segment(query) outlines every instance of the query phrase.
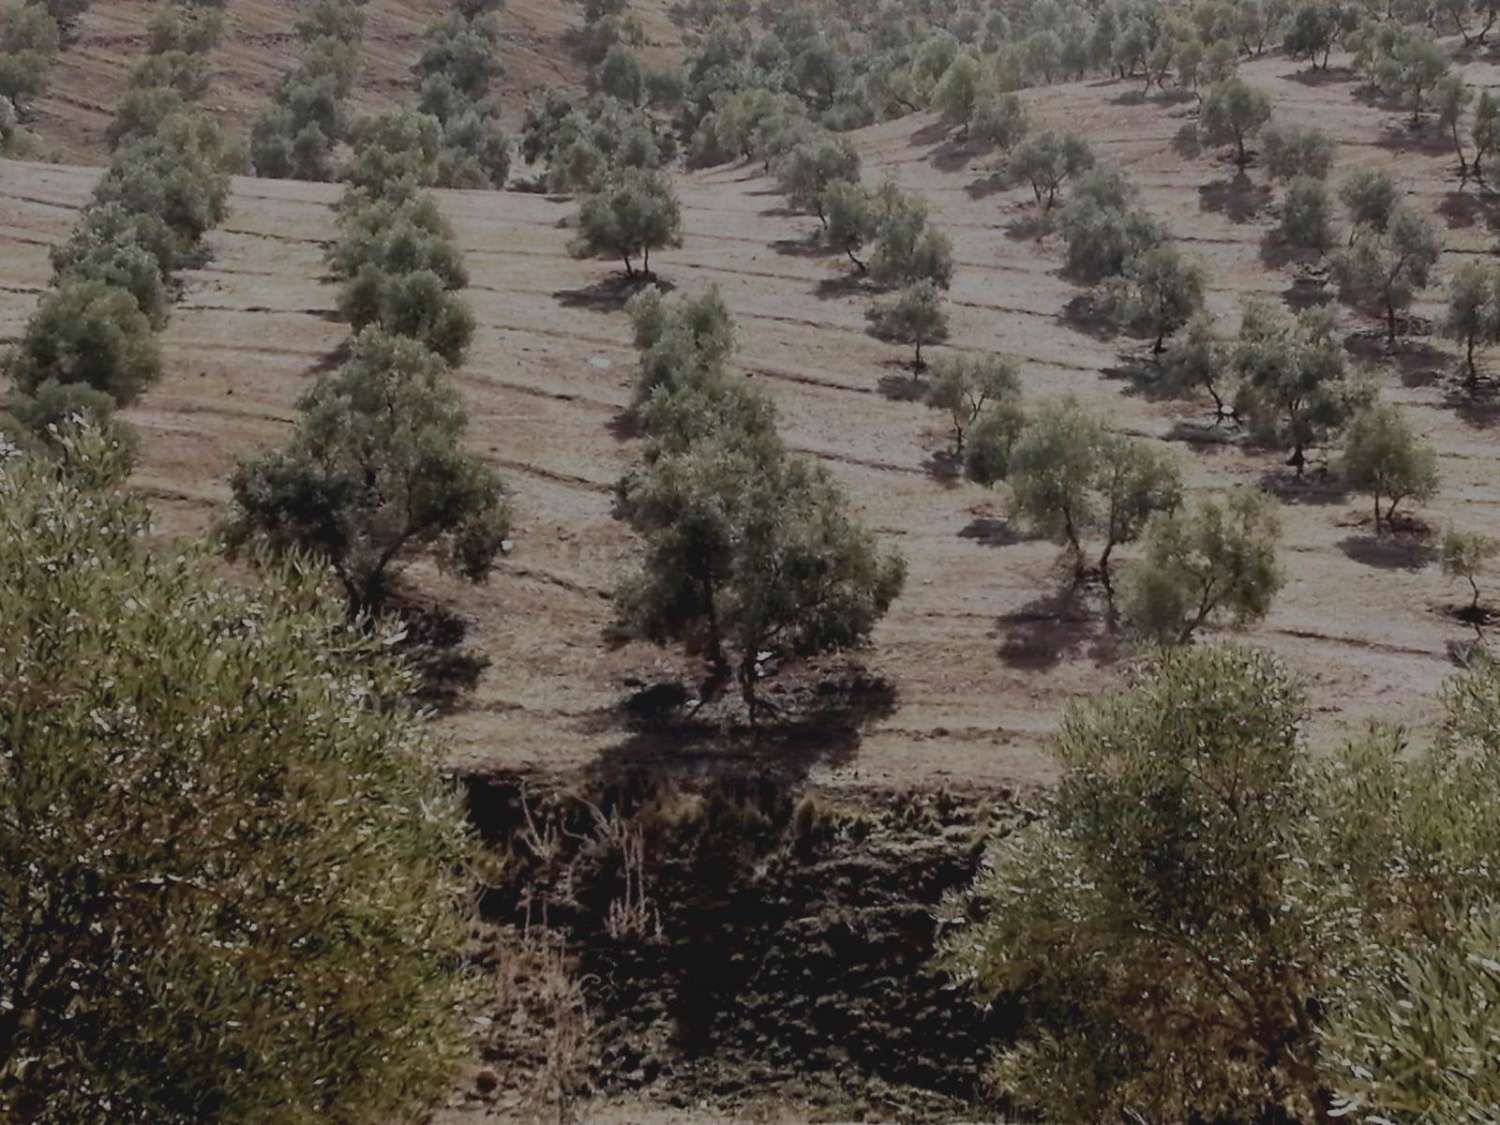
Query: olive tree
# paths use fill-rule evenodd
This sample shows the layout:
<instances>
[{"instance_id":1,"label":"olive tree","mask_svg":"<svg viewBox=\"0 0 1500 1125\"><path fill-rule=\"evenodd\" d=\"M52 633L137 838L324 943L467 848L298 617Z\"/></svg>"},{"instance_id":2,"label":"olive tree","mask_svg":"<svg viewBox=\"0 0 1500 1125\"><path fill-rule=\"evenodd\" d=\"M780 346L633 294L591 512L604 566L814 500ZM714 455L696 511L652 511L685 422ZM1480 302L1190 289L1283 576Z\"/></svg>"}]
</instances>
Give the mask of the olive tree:
<instances>
[{"instance_id":1,"label":"olive tree","mask_svg":"<svg viewBox=\"0 0 1500 1125\"><path fill-rule=\"evenodd\" d=\"M1353 174L1340 186L1339 195L1346 208L1352 228L1351 241L1361 228L1370 227L1384 231L1399 202L1396 185L1388 174L1379 170L1363 170Z\"/></svg>"},{"instance_id":2,"label":"olive tree","mask_svg":"<svg viewBox=\"0 0 1500 1125\"><path fill-rule=\"evenodd\" d=\"M1342 427L1360 397L1360 388L1349 385L1343 348L1334 335L1335 325L1330 311L1311 307L1293 319L1263 301L1249 301L1242 317L1241 332L1231 353L1231 365L1239 381L1234 402L1236 415L1248 422L1257 439L1269 445L1292 451L1288 462L1301 477L1309 448L1325 442Z\"/></svg>"},{"instance_id":3,"label":"olive tree","mask_svg":"<svg viewBox=\"0 0 1500 1125\"><path fill-rule=\"evenodd\" d=\"M1200 128L1207 143L1216 146L1234 146L1236 165L1244 167L1250 159L1246 145L1271 118L1272 107L1269 95L1238 78L1234 78L1215 86L1204 100L1200 115Z\"/></svg>"},{"instance_id":4,"label":"olive tree","mask_svg":"<svg viewBox=\"0 0 1500 1125\"><path fill-rule=\"evenodd\" d=\"M1440 237L1432 223L1404 204L1393 211L1384 230L1371 225L1356 231L1350 246L1334 258L1334 274L1345 297L1354 303L1378 309L1386 320L1388 346L1394 346L1397 332L1397 313L1410 305L1418 291L1426 287L1442 250Z\"/></svg>"},{"instance_id":5,"label":"olive tree","mask_svg":"<svg viewBox=\"0 0 1500 1125\"><path fill-rule=\"evenodd\" d=\"M913 370L920 372L926 368L921 352L925 345L944 342L949 334L948 319L940 289L930 279L911 284L892 300L876 303L866 312L876 338L914 346Z\"/></svg>"},{"instance_id":6,"label":"olive tree","mask_svg":"<svg viewBox=\"0 0 1500 1125\"><path fill-rule=\"evenodd\" d=\"M970 142L984 147L1011 150L1025 138L1030 124L1023 103L1015 92L983 96L975 104L968 123L968 138Z\"/></svg>"},{"instance_id":7,"label":"olive tree","mask_svg":"<svg viewBox=\"0 0 1500 1125\"><path fill-rule=\"evenodd\" d=\"M1093 152L1084 140L1070 133L1060 135L1050 130L1030 136L1014 150L1008 165L1010 175L1031 185L1037 205L1050 212L1062 184L1093 167L1095 160Z\"/></svg>"},{"instance_id":8,"label":"olive tree","mask_svg":"<svg viewBox=\"0 0 1500 1125\"><path fill-rule=\"evenodd\" d=\"M1298 176L1288 184L1282 204L1281 219L1278 230L1283 240L1290 245L1320 252L1328 250L1333 245L1332 208L1327 188L1321 180L1308 176Z\"/></svg>"},{"instance_id":9,"label":"olive tree","mask_svg":"<svg viewBox=\"0 0 1500 1125\"><path fill-rule=\"evenodd\" d=\"M68 280L45 296L4 363L7 373L21 391L29 394L51 379L63 384L82 383L108 394L119 404L129 404L161 376L162 359L152 325L130 291L103 280Z\"/></svg>"},{"instance_id":10,"label":"olive tree","mask_svg":"<svg viewBox=\"0 0 1500 1125\"><path fill-rule=\"evenodd\" d=\"M1302 690L1275 657L1239 646L1205 645L1167 649L1134 686L1112 697L1078 704L1068 714L1052 750L1062 772L1049 808L1037 822L995 840L971 892L950 898L941 914L943 962L980 1004L1005 999L1019 1014L994 1052L988 1078L1023 1112L1058 1121L1150 1120L1154 1121L1320 1119L1330 1105L1318 1061L1316 1011L1336 985L1360 932L1349 883L1324 861L1318 838L1322 811L1310 783L1311 761L1300 735L1310 715Z\"/></svg>"},{"instance_id":11,"label":"olive tree","mask_svg":"<svg viewBox=\"0 0 1500 1125\"><path fill-rule=\"evenodd\" d=\"M1229 616L1238 626L1264 619L1285 578L1275 556L1281 528L1277 502L1254 489L1242 486L1223 498L1205 499L1189 509L1156 514L1146 528L1141 558L1126 569L1123 617L1144 635L1163 644L1187 644L1197 630L1218 616Z\"/></svg>"},{"instance_id":12,"label":"olive tree","mask_svg":"<svg viewBox=\"0 0 1500 1125\"><path fill-rule=\"evenodd\" d=\"M8 398L5 411L0 413L0 447L7 442L16 449L66 461L75 449L80 430L90 428L113 450L113 455L125 473L134 465L139 448L139 438L133 428L116 416L116 404L113 397L84 383L62 383L50 378L30 393L15 390Z\"/></svg>"},{"instance_id":13,"label":"olive tree","mask_svg":"<svg viewBox=\"0 0 1500 1125\"><path fill-rule=\"evenodd\" d=\"M1481 90L1476 101L1471 126L1471 136L1475 150L1470 167L1476 178L1483 180L1483 161L1500 143L1500 104L1488 90Z\"/></svg>"},{"instance_id":14,"label":"olive tree","mask_svg":"<svg viewBox=\"0 0 1500 1125\"><path fill-rule=\"evenodd\" d=\"M860 157L847 138L823 135L797 145L781 157L776 166L778 185L792 207L816 213L823 225L828 223L822 208L822 195L829 185L838 181L858 182L860 175Z\"/></svg>"},{"instance_id":15,"label":"olive tree","mask_svg":"<svg viewBox=\"0 0 1500 1125\"><path fill-rule=\"evenodd\" d=\"M1315 127L1303 126L1284 126L1272 124L1264 127L1261 132L1264 160L1268 175L1277 180L1292 180L1299 177L1309 177L1318 181L1326 180L1331 170L1334 154L1334 142L1329 134Z\"/></svg>"},{"instance_id":16,"label":"olive tree","mask_svg":"<svg viewBox=\"0 0 1500 1125\"><path fill-rule=\"evenodd\" d=\"M667 178L660 171L624 168L608 181L601 190L584 198L577 214L578 235L570 246L570 252L579 257L613 257L622 260L629 279L637 276L634 259L641 258L641 275L651 278L650 255L652 250L680 246L682 241L682 221L679 201Z\"/></svg>"},{"instance_id":17,"label":"olive tree","mask_svg":"<svg viewBox=\"0 0 1500 1125\"><path fill-rule=\"evenodd\" d=\"M875 231L877 247L870 264L871 276L880 284L906 286L928 281L943 291L950 286L954 269L952 245L946 235L931 224L926 203L921 197L898 192L889 184L876 193L878 216Z\"/></svg>"},{"instance_id":18,"label":"olive tree","mask_svg":"<svg viewBox=\"0 0 1500 1125\"><path fill-rule=\"evenodd\" d=\"M306 1125L337 1115L388 1120L423 1114L446 1092L469 1045L463 963L471 912L465 867L472 851L459 799L434 766L442 752L404 702L414 679L390 654L394 636L350 631L320 567L271 568L260 584L226 583L216 561L194 548L151 549L146 504L120 486L119 451L87 428L67 438L61 461L29 457L0 459L0 680L0 918L0 1117L14 1121L260 1122L267 1118Z\"/></svg>"},{"instance_id":19,"label":"olive tree","mask_svg":"<svg viewBox=\"0 0 1500 1125\"><path fill-rule=\"evenodd\" d=\"M1096 569L1108 589L1110 582L1110 558L1115 547L1136 540L1153 513L1174 508L1181 500L1181 473L1172 455L1145 442L1112 433L1072 398L1047 402L1032 412L1010 455L1008 478L1015 511L1040 531L1062 544L1072 562L1075 582L1088 575L1084 541L1097 534L1103 541Z\"/></svg>"},{"instance_id":20,"label":"olive tree","mask_svg":"<svg viewBox=\"0 0 1500 1125\"><path fill-rule=\"evenodd\" d=\"M1478 369L1475 356L1476 349L1500 344L1500 268L1491 263L1467 263L1457 271L1449 285L1448 306L1444 327L1447 334L1465 347L1466 382L1471 391L1478 386Z\"/></svg>"},{"instance_id":21,"label":"olive tree","mask_svg":"<svg viewBox=\"0 0 1500 1125\"><path fill-rule=\"evenodd\" d=\"M59 30L56 22L41 4L12 2L0 7L0 97L6 98L19 110L45 90L48 71L59 48Z\"/></svg>"},{"instance_id":22,"label":"olive tree","mask_svg":"<svg viewBox=\"0 0 1500 1125\"><path fill-rule=\"evenodd\" d=\"M875 196L862 185L854 181L840 180L830 184L821 194L819 210L826 220L823 236L827 244L845 254L861 273L867 272L867 263L858 256L863 247L877 236L881 215Z\"/></svg>"},{"instance_id":23,"label":"olive tree","mask_svg":"<svg viewBox=\"0 0 1500 1125\"><path fill-rule=\"evenodd\" d=\"M1226 421L1239 422L1233 402L1235 393L1225 382L1234 375L1229 350L1215 335L1213 319L1206 313L1200 311L1188 321L1181 341L1162 362L1156 388L1172 396L1184 397L1195 392L1205 394L1214 402L1216 427Z\"/></svg>"},{"instance_id":24,"label":"olive tree","mask_svg":"<svg viewBox=\"0 0 1500 1125\"><path fill-rule=\"evenodd\" d=\"M927 405L948 415L953 436L954 455L962 458L965 448L965 438L989 411L1007 401L1020 398L1019 368L1013 360L996 354L977 357L955 357L942 359L934 365L932 385L927 394Z\"/></svg>"},{"instance_id":25,"label":"olive tree","mask_svg":"<svg viewBox=\"0 0 1500 1125\"><path fill-rule=\"evenodd\" d=\"M1445 532L1441 548L1441 564L1444 575L1454 578L1463 578L1472 589L1471 613L1480 609L1481 592L1479 581L1500 558L1500 539L1483 533L1463 531L1455 528Z\"/></svg>"},{"instance_id":26,"label":"olive tree","mask_svg":"<svg viewBox=\"0 0 1500 1125\"><path fill-rule=\"evenodd\" d=\"M485 580L508 535L511 514L505 488L490 466L461 446L467 419L445 362L418 342L367 329L354 338L352 358L335 374L322 378L300 403L302 416L287 448L242 461L232 477L233 508L222 531L231 553L263 547L276 554L307 552L326 561L343 585L351 615L380 610L402 565L420 552L436 550L439 565L473 582Z\"/></svg>"},{"instance_id":27,"label":"olive tree","mask_svg":"<svg viewBox=\"0 0 1500 1125\"><path fill-rule=\"evenodd\" d=\"M1424 503L1437 493L1439 482L1436 453L1432 445L1414 432L1399 407L1389 403L1374 403L1358 412L1349 422L1343 445L1341 467L1343 478L1350 488L1372 496L1374 507L1374 526L1378 535L1383 523L1390 528L1399 504L1408 499L1415 503ZM1382 514L1381 499L1388 501Z\"/></svg>"},{"instance_id":28,"label":"olive tree","mask_svg":"<svg viewBox=\"0 0 1500 1125\"><path fill-rule=\"evenodd\" d=\"M1202 309L1206 285L1205 273L1201 265L1184 259L1175 246L1168 243L1150 248L1130 258L1124 263L1122 314L1127 322L1141 325L1155 337L1152 350L1157 356L1164 351L1167 336L1177 331Z\"/></svg>"},{"instance_id":29,"label":"olive tree","mask_svg":"<svg viewBox=\"0 0 1500 1125\"><path fill-rule=\"evenodd\" d=\"M1464 111L1475 96L1473 90L1459 75L1450 74L1440 80L1434 92L1439 129L1449 135L1459 162L1461 179L1466 180L1470 170L1460 131Z\"/></svg>"},{"instance_id":30,"label":"olive tree","mask_svg":"<svg viewBox=\"0 0 1500 1125\"><path fill-rule=\"evenodd\" d=\"M623 622L650 640L682 642L704 653L719 678L733 673L752 721L765 705L758 692L766 654L792 659L862 645L902 589L906 568L899 556L881 551L872 536L852 517L845 494L822 467L786 453L773 434L719 430L651 463L622 483L622 508L646 542L641 571L624 581L615 598Z\"/></svg>"}]
</instances>

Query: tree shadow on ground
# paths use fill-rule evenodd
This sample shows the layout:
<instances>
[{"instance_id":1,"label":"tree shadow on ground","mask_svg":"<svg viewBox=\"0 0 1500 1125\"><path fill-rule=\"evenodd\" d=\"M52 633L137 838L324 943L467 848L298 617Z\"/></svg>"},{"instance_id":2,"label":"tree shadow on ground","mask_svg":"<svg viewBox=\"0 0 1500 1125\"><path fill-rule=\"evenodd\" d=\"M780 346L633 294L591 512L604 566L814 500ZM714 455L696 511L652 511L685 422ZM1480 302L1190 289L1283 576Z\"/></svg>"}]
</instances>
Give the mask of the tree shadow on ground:
<instances>
[{"instance_id":1,"label":"tree shadow on ground","mask_svg":"<svg viewBox=\"0 0 1500 1125\"><path fill-rule=\"evenodd\" d=\"M587 725L609 729L625 728L628 736L599 754L590 771L611 775L621 770L667 766L709 773L751 767L787 780L803 780L817 766L839 767L852 763L868 727L894 714L899 702L897 687L890 681L855 664L804 667L795 674L763 681L761 694L769 711L755 725L748 722L736 691L692 709L688 689L674 680L641 689L615 709L592 716ZM672 704L647 715L637 701L648 693Z\"/></svg>"},{"instance_id":2,"label":"tree shadow on ground","mask_svg":"<svg viewBox=\"0 0 1500 1125\"><path fill-rule=\"evenodd\" d=\"M1216 417L1211 409L1205 407L1203 420L1178 419L1163 436L1164 441L1188 445L1196 455L1215 455L1239 443L1242 437L1236 424L1230 419Z\"/></svg>"},{"instance_id":3,"label":"tree shadow on ground","mask_svg":"<svg viewBox=\"0 0 1500 1125\"><path fill-rule=\"evenodd\" d=\"M909 143L915 146L937 145L947 140L952 127L941 120L936 120L914 131L908 138Z\"/></svg>"},{"instance_id":4,"label":"tree shadow on ground","mask_svg":"<svg viewBox=\"0 0 1500 1125\"><path fill-rule=\"evenodd\" d=\"M1477 429L1488 429L1500 422L1500 386L1494 379L1482 376L1477 389L1471 390L1460 380L1446 392L1443 403L1454 411L1462 421Z\"/></svg>"},{"instance_id":5,"label":"tree shadow on ground","mask_svg":"<svg viewBox=\"0 0 1500 1125\"><path fill-rule=\"evenodd\" d=\"M1426 569L1438 558L1438 552L1433 546L1414 535L1397 534L1385 536L1363 535L1348 536L1339 542L1338 547L1345 556L1360 564L1380 569L1414 572Z\"/></svg>"},{"instance_id":6,"label":"tree shadow on ground","mask_svg":"<svg viewBox=\"0 0 1500 1125\"><path fill-rule=\"evenodd\" d=\"M1083 293L1069 300L1057 315L1057 319L1066 326L1093 339L1103 341L1115 339L1118 335L1118 329L1114 319L1110 314L1099 308L1090 293Z\"/></svg>"},{"instance_id":7,"label":"tree shadow on ground","mask_svg":"<svg viewBox=\"0 0 1500 1125\"><path fill-rule=\"evenodd\" d=\"M1491 232L1500 232L1500 199L1483 190L1468 191L1462 189L1445 193L1435 212L1443 219L1449 229L1470 229L1481 223Z\"/></svg>"},{"instance_id":8,"label":"tree shadow on ground","mask_svg":"<svg viewBox=\"0 0 1500 1125\"><path fill-rule=\"evenodd\" d=\"M905 361L887 360L884 366L896 368L899 373L892 373L881 376L877 384L880 395L891 401L902 403L918 403L924 401L929 389L929 383Z\"/></svg>"},{"instance_id":9,"label":"tree shadow on ground","mask_svg":"<svg viewBox=\"0 0 1500 1125\"><path fill-rule=\"evenodd\" d=\"M1273 196L1269 185L1255 184L1241 168L1231 179L1214 181L1199 188L1200 209L1223 216L1233 223L1244 224L1253 221L1262 209L1269 205Z\"/></svg>"},{"instance_id":10,"label":"tree shadow on ground","mask_svg":"<svg viewBox=\"0 0 1500 1125\"><path fill-rule=\"evenodd\" d=\"M875 290L868 282L868 275L855 272L848 272L820 280L812 291L819 300L832 300L850 297L865 293L873 294Z\"/></svg>"},{"instance_id":11,"label":"tree shadow on ground","mask_svg":"<svg viewBox=\"0 0 1500 1125\"><path fill-rule=\"evenodd\" d=\"M404 634L396 649L418 675L416 701L444 713L452 713L463 697L473 690L483 672L490 666L491 658L487 653L464 644L471 626L471 620L448 607L409 595L393 604L392 611L403 625Z\"/></svg>"},{"instance_id":12,"label":"tree shadow on ground","mask_svg":"<svg viewBox=\"0 0 1500 1125\"><path fill-rule=\"evenodd\" d=\"M1069 582L1058 590L1034 599L1020 608L996 619L1001 642L998 654L1000 660L1009 667L1032 671L1048 671L1066 659L1086 654L1097 663L1109 663L1118 655L1118 639L1109 630L1103 616L1091 610L1088 586Z\"/></svg>"},{"instance_id":13,"label":"tree shadow on ground","mask_svg":"<svg viewBox=\"0 0 1500 1125\"><path fill-rule=\"evenodd\" d=\"M993 171L969 183L964 190L972 200L981 200L1008 190L1013 186L1003 171Z\"/></svg>"},{"instance_id":14,"label":"tree shadow on ground","mask_svg":"<svg viewBox=\"0 0 1500 1125\"><path fill-rule=\"evenodd\" d=\"M829 246L816 233L803 239L782 239L771 243L771 247L778 255L803 258L828 258L840 253L837 248Z\"/></svg>"},{"instance_id":15,"label":"tree shadow on ground","mask_svg":"<svg viewBox=\"0 0 1500 1125\"><path fill-rule=\"evenodd\" d=\"M344 338L337 346L325 353L314 363L308 368L309 374L318 375L326 374L339 368L349 360L353 351L353 336Z\"/></svg>"},{"instance_id":16,"label":"tree shadow on ground","mask_svg":"<svg viewBox=\"0 0 1500 1125\"><path fill-rule=\"evenodd\" d=\"M979 150L966 140L954 139L946 140L931 153L931 162L935 170L946 173L955 173L965 170L979 154Z\"/></svg>"},{"instance_id":17,"label":"tree shadow on ground","mask_svg":"<svg viewBox=\"0 0 1500 1125\"><path fill-rule=\"evenodd\" d=\"M1279 468L1262 473L1256 485L1288 506L1325 506L1345 503L1350 495L1348 487L1340 477L1325 465L1305 471L1300 478L1291 468Z\"/></svg>"},{"instance_id":18,"label":"tree shadow on ground","mask_svg":"<svg viewBox=\"0 0 1500 1125\"><path fill-rule=\"evenodd\" d=\"M583 309L606 314L617 312L637 293L644 289L654 287L666 294L674 291L677 286L654 275L638 274L632 278L620 271L583 288L554 291L551 296L567 309Z\"/></svg>"},{"instance_id":19,"label":"tree shadow on ground","mask_svg":"<svg viewBox=\"0 0 1500 1125\"><path fill-rule=\"evenodd\" d=\"M1451 141L1439 133L1424 132L1424 126L1411 127L1409 123L1404 122L1400 124L1386 124L1374 142L1376 146L1395 153L1430 156L1453 155L1454 151Z\"/></svg>"},{"instance_id":20,"label":"tree shadow on ground","mask_svg":"<svg viewBox=\"0 0 1500 1125\"><path fill-rule=\"evenodd\" d=\"M1329 67L1322 69L1313 69L1309 66L1302 69L1285 74L1281 76L1284 80L1310 87L1317 87L1348 83L1354 81L1360 76L1352 67Z\"/></svg>"},{"instance_id":21,"label":"tree shadow on ground","mask_svg":"<svg viewBox=\"0 0 1500 1125\"><path fill-rule=\"evenodd\" d=\"M955 488L963 483L963 458L949 449L943 449L932 453L923 462L923 471L933 480L949 490Z\"/></svg>"},{"instance_id":22,"label":"tree shadow on ground","mask_svg":"<svg viewBox=\"0 0 1500 1125\"><path fill-rule=\"evenodd\" d=\"M605 429L615 440L621 443L638 439L645 436L641 418L637 410L632 407L626 407L616 412L605 422Z\"/></svg>"},{"instance_id":23,"label":"tree shadow on ground","mask_svg":"<svg viewBox=\"0 0 1500 1125\"><path fill-rule=\"evenodd\" d=\"M1012 520L989 516L976 516L962 529L957 533L960 538L972 541L987 547L1005 547L1019 544L1035 537L1020 533Z\"/></svg>"},{"instance_id":24,"label":"tree shadow on ground","mask_svg":"<svg viewBox=\"0 0 1500 1125\"><path fill-rule=\"evenodd\" d=\"M1358 330L1345 338L1344 347L1352 355L1367 362L1382 365L1394 371L1406 387L1428 386L1443 379L1443 369L1452 363L1451 357L1441 349L1421 339L1432 332L1433 324L1424 318L1412 316L1397 317L1397 345L1391 349L1384 329Z\"/></svg>"},{"instance_id":25,"label":"tree shadow on ground","mask_svg":"<svg viewBox=\"0 0 1500 1125\"><path fill-rule=\"evenodd\" d=\"M1007 238L1013 241L1040 241L1054 230L1054 224L1050 213L1030 211L1006 224L1003 229Z\"/></svg>"}]
</instances>

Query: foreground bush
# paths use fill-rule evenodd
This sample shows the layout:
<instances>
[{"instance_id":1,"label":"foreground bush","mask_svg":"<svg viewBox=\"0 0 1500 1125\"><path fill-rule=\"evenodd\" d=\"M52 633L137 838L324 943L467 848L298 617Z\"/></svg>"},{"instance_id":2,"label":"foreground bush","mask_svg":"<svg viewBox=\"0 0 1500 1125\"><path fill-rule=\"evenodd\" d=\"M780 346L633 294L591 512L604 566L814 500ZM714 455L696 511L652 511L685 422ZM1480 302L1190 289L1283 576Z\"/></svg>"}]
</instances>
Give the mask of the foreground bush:
<instances>
[{"instance_id":1,"label":"foreground bush","mask_svg":"<svg viewBox=\"0 0 1500 1125\"><path fill-rule=\"evenodd\" d=\"M1310 838L1316 825L1298 731L1308 712L1299 689L1275 659L1243 649L1209 646L1175 651L1133 691L1071 712L1054 750L1063 772L1050 817L997 843L968 903L952 904L980 921L954 925L946 944L949 965L986 1000L1019 993L1024 1012L1018 1041L997 1051L991 1076L1000 1089L1050 1120L1268 1120L1273 1106L1308 1120L1327 1100L1311 1060L1316 1053L1311 1006L1335 984L1334 968L1354 937L1335 909L1340 884L1320 885Z\"/></svg>"},{"instance_id":2,"label":"foreground bush","mask_svg":"<svg viewBox=\"0 0 1500 1125\"><path fill-rule=\"evenodd\" d=\"M458 877L467 847L458 803L436 776L423 731L398 703L411 682L389 659L385 640L351 633L314 567L277 571L262 592L231 587L199 553L146 551L144 505L111 485L121 468L95 433L73 439L61 463L12 457L0 466L0 787L0 1118L11 1121L196 1123L390 1119L419 1113L446 1085L464 1031L458 1023L463 892Z\"/></svg>"}]
</instances>

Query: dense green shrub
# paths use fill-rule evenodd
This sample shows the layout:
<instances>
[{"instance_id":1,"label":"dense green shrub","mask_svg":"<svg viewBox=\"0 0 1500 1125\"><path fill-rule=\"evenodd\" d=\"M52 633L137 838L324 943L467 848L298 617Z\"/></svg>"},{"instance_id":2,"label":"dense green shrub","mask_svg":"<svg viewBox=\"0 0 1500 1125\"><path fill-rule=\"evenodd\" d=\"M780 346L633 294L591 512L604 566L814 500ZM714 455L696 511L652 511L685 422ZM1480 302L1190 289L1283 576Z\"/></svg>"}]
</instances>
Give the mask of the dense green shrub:
<instances>
[{"instance_id":1,"label":"dense green shrub","mask_svg":"<svg viewBox=\"0 0 1500 1125\"><path fill-rule=\"evenodd\" d=\"M1288 185L1282 205L1282 217L1278 228L1282 238L1290 245L1323 252L1333 244L1332 207L1328 191L1321 181L1309 176L1297 176Z\"/></svg>"},{"instance_id":2,"label":"dense green shrub","mask_svg":"<svg viewBox=\"0 0 1500 1125\"><path fill-rule=\"evenodd\" d=\"M163 326L167 318L168 294L159 262L152 252L137 241L132 231L127 230L118 239L88 243L76 241L54 253L53 260L58 266L55 279L59 285L84 281L99 281L129 292L155 329Z\"/></svg>"},{"instance_id":3,"label":"dense green shrub","mask_svg":"<svg viewBox=\"0 0 1500 1125\"><path fill-rule=\"evenodd\" d=\"M73 436L55 458L0 461L0 691L0 1031L0 1116L12 1121L307 1122L416 1116L447 1088L466 1039L460 1011L467 889L460 876L469 848L459 801L434 770L435 747L401 702L414 683L389 655L390 638L349 631L318 567L277 568L257 590L225 583L213 561L190 549L147 550L145 504L112 484L125 467L94 433Z\"/></svg>"},{"instance_id":4,"label":"dense green shrub","mask_svg":"<svg viewBox=\"0 0 1500 1125\"><path fill-rule=\"evenodd\" d=\"M1345 482L1353 490L1369 494L1373 501L1374 527L1378 534L1383 522L1390 527L1399 504L1408 499L1415 503L1424 503L1437 493L1439 482L1436 452L1431 443L1417 435L1398 406L1388 403L1374 403L1357 412L1349 421L1345 435L1340 468ZM1389 503L1383 513L1381 506L1382 497Z\"/></svg>"},{"instance_id":5,"label":"dense green shrub","mask_svg":"<svg viewBox=\"0 0 1500 1125\"><path fill-rule=\"evenodd\" d=\"M161 355L148 317L140 309L134 296L127 290L99 280L67 281L44 297L6 361L7 372L22 393L32 393L51 379L63 384L82 383L111 395L118 403L129 403L161 375Z\"/></svg>"}]
</instances>

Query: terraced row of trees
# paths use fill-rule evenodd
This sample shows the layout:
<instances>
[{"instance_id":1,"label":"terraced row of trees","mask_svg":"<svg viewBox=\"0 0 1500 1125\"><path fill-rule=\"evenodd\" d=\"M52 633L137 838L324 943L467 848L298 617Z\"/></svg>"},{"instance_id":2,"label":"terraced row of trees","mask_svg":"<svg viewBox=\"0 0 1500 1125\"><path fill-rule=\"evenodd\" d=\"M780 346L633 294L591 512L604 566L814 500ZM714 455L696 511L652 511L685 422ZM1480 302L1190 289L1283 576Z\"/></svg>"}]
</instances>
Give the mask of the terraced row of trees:
<instances>
[{"instance_id":1,"label":"terraced row of trees","mask_svg":"<svg viewBox=\"0 0 1500 1125\"><path fill-rule=\"evenodd\" d=\"M115 152L70 238L52 250L53 282L3 366L14 387L1 420L10 440L25 447L64 448L58 440L79 418L101 427L127 447L135 441L127 426L113 418L116 407L130 404L161 376L162 360L156 336L167 320L176 289L176 272L203 258L203 236L226 216L230 171L242 159L215 124L195 104L208 89L209 56L218 42L222 19L215 10L187 4L164 5L151 24L147 57L131 72L131 88L108 132Z\"/></svg>"}]
</instances>

